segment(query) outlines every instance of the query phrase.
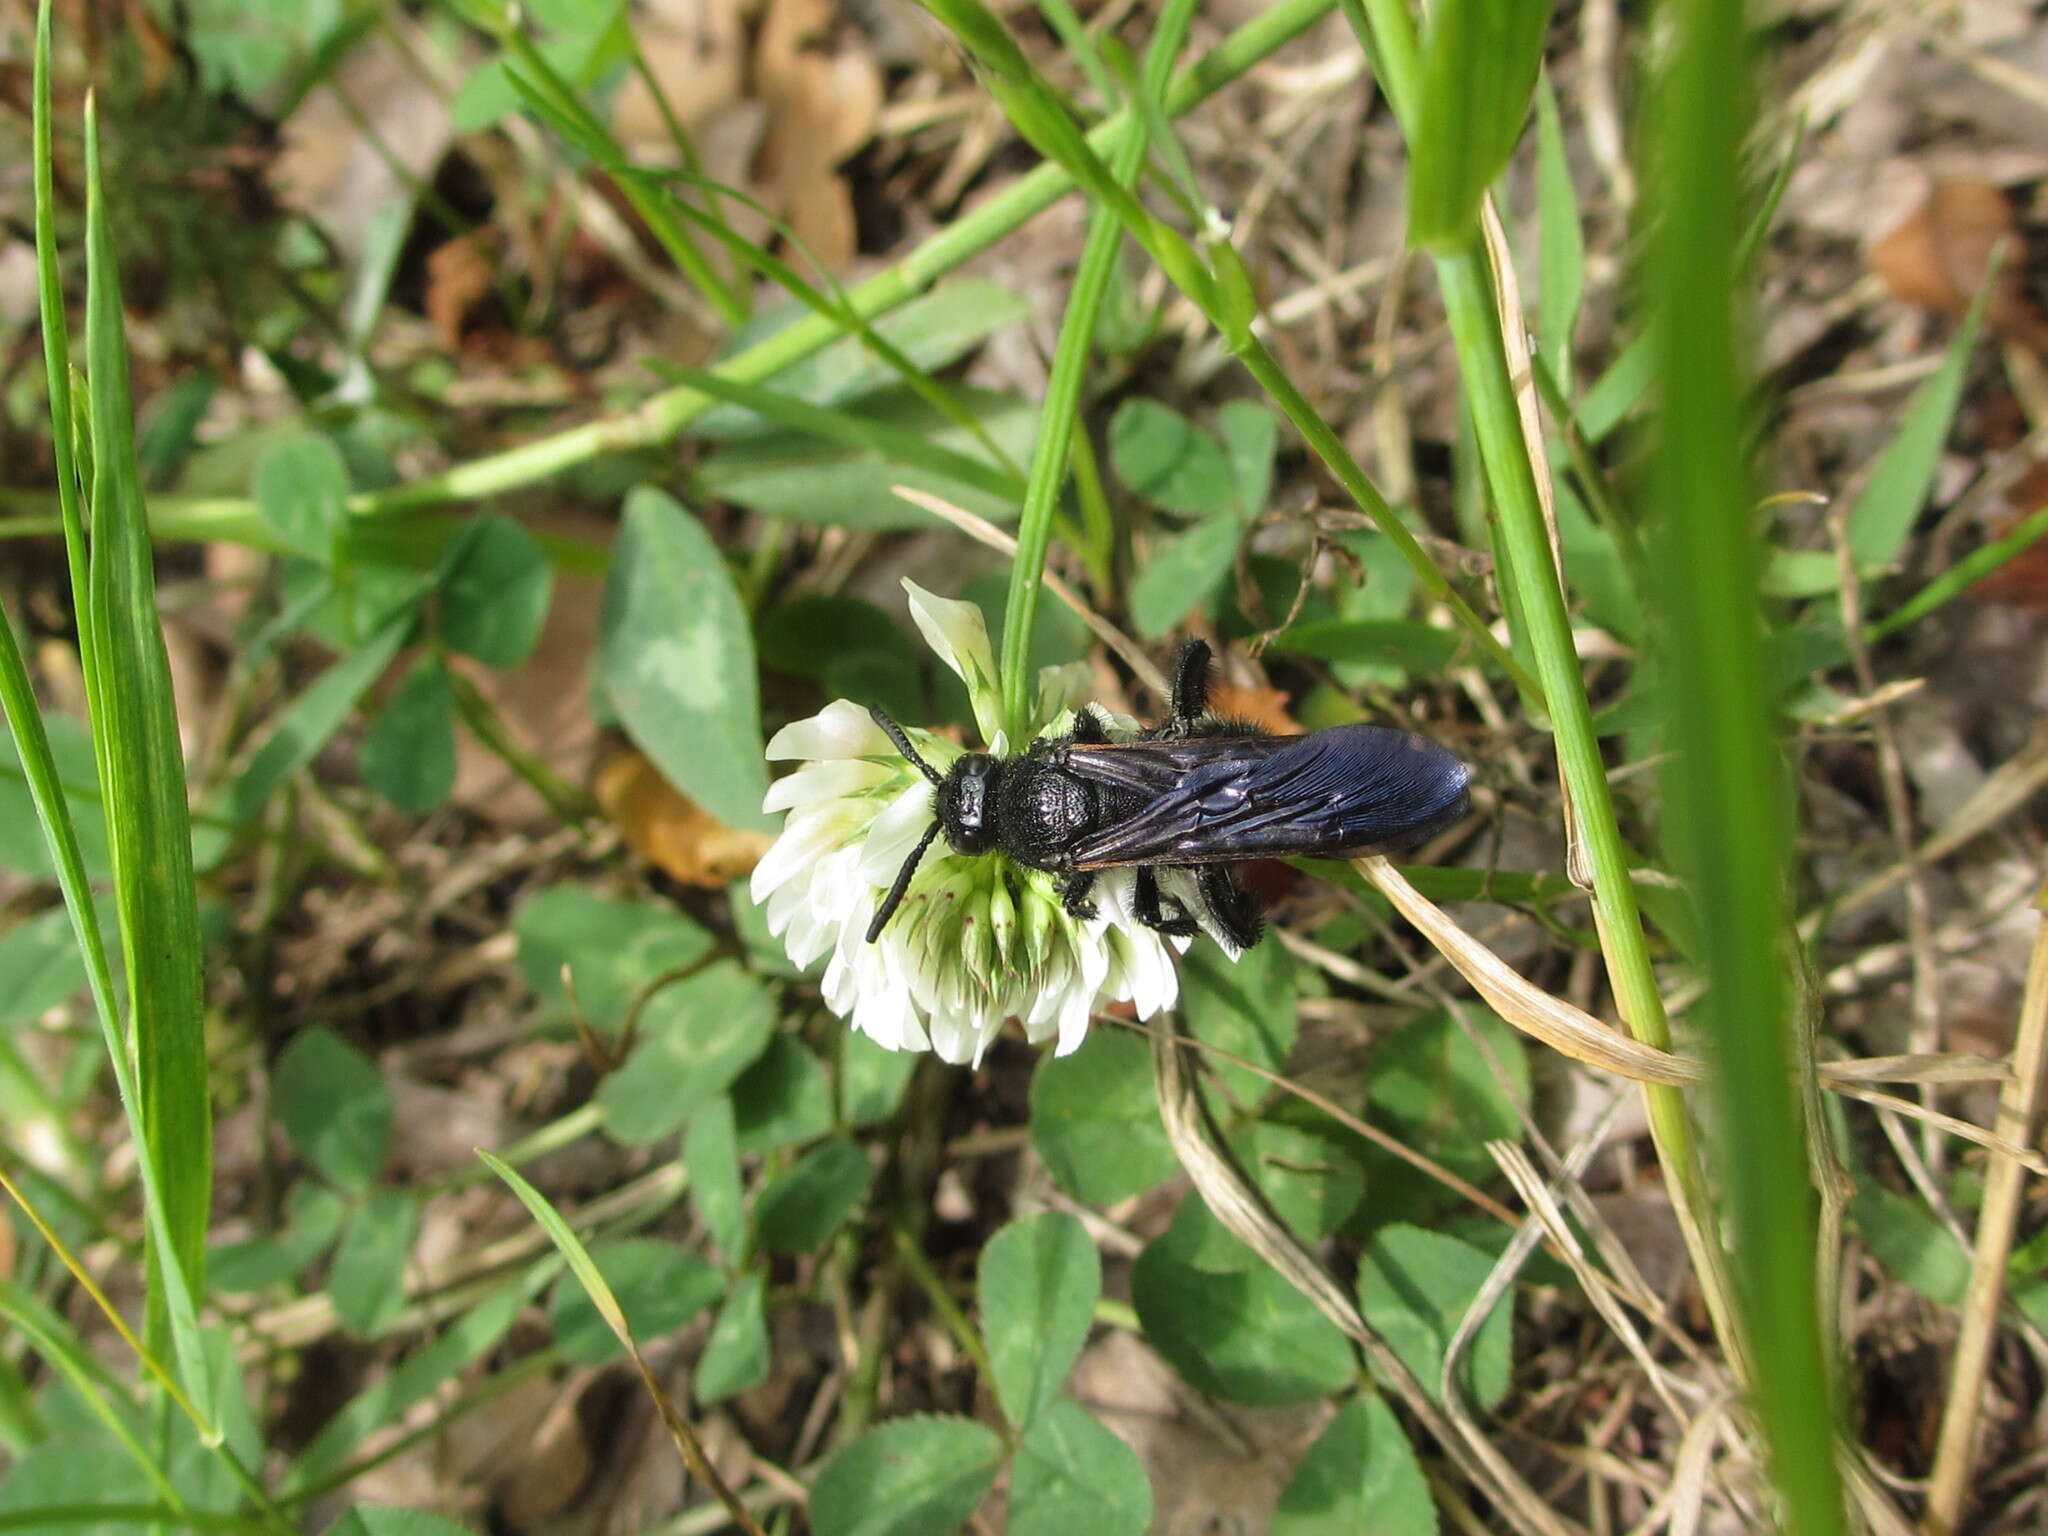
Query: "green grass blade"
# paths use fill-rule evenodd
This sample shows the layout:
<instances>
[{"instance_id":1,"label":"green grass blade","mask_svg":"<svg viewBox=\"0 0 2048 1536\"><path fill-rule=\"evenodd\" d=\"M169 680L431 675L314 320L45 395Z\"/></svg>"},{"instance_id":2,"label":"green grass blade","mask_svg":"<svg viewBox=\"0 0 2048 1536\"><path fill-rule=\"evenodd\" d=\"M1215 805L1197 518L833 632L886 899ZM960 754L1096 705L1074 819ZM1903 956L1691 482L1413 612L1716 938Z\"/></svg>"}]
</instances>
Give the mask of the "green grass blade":
<instances>
[{"instance_id":1,"label":"green grass blade","mask_svg":"<svg viewBox=\"0 0 2048 1536\"><path fill-rule=\"evenodd\" d=\"M1169 278L1221 332L1227 345L1411 567L1431 595L1446 603L1488 656L1525 690L1534 686L1519 662L1494 637L1467 599L1454 588L1365 474L1343 442L1283 370L1269 348L1252 333L1249 280L1228 241L1205 242L1216 262L1214 270L1186 238L1152 215L1132 190L1122 185L1066 111L1056 90L1031 65L983 0L919 0L985 66L987 86L1017 131L1076 181L1092 200L1113 215ZM1020 539L1021 557L1030 565L1032 552Z\"/></svg>"},{"instance_id":2,"label":"green grass blade","mask_svg":"<svg viewBox=\"0 0 2048 1536\"><path fill-rule=\"evenodd\" d=\"M543 1195L506 1162L481 1148L477 1154L484 1164L512 1190L550 1239L603 1320L624 1346L633 1347L624 1312L583 1243Z\"/></svg>"},{"instance_id":3,"label":"green grass blade","mask_svg":"<svg viewBox=\"0 0 2048 1536\"><path fill-rule=\"evenodd\" d=\"M321 674L280 716L228 791L223 811L238 826L252 820L278 788L312 761L395 657L413 631L416 617L410 606L386 619L358 648Z\"/></svg>"},{"instance_id":4,"label":"green grass blade","mask_svg":"<svg viewBox=\"0 0 2048 1536\"><path fill-rule=\"evenodd\" d=\"M1430 10L1422 41L1421 85L1408 138L1411 165L1409 189L1410 230L1412 242L1425 247L1449 246L1461 240L1476 226L1481 199L1504 168L1521 133L1535 84L1551 8L1549 0L1437 0Z\"/></svg>"},{"instance_id":5,"label":"green grass blade","mask_svg":"<svg viewBox=\"0 0 2048 1536\"><path fill-rule=\"evenodd\" d=\"M28 673L10 622L0 622L0 696L86 970L105 1046L138 1159L151 1252L169 1257L194 1241L190 1200L178 1208L187 1225L181 1233L172 1225L162 1166L150 1147L144 1094L122 1025L109 956L101 934L80 843ZM49 7L46 1L39 16L35 108L39 157L36 170L38 258L44 308L46 365L54 386L51 408L67 507L65 515L74 594L84 594L90 585L76 490L80 477L67 449L76 437L65 315L56 280L48 75ZM157 1265L151 1294L168 1313L181 1376L204 1438L218 1438L211 1420L211 1383L200 1336L190 1272L182 1261ZM89 689L100 671L90 602L77 612ZM206 1211L203 1199L198 1206L198 1242L203 1245ZM189 833L182 851L189 867ZM128 483L135 485L132 451ZM113 315L118 336L118 300Z\"/></svg>"},{"instance_id":6,"label":"green grass blade","mask_svg":"<svg viewBox=\"0 0 2048 1536\"><path fill-rule=\"evenodd\" d=\"M1789 779L1775 735L1775 699L1757 590L1761 558L1743 427L1746 391L1739 354L1740 149L1749 123L1750 37L1740 4L1681 0L1667 10L1674 45L1653 98L1655 169L1645 184L1663 190L1651 228L1647 286L1657 345L1661 412L1651 474L1656 514L1651 550L1668 741L1674 752L1665 805L1668 839L1697 911L1705 995L1693 1011L1717 1068L1724 1182L1731 1193L1737 1285L1758 1416L1792 1536L1834 1536L1844 1529L1831 1383L1816 1303L1815 1195L1806 1178L1808 1134L1794 1076L1790 949L1796 944L1789 901L1793 827Z\"/></svg>"},{"instance_id":7,"label":"green grass blade","mask_svg":"<svg viewBox=\"0 0 2048 1536\"><path fill-rule=\"evenodd\" d=\"M1537 82L1539 259L1538 334L1550 369L1560 381L1573 378L1572 349L1583 297L1585 251L1579 210L1570 172L1556 97L1551 81L1546 75Z\"/></svg>"},{"instance_id":8,"label":"green grass blade","mask_svg":"<svg viewBox=\"0 0 2048 1536\"><path fill-rule=\"evenodd\" d=\"M53 460L82 664L90 671L92 646L85 592L87 561L78 469L74 453L75 431L68 332L55 235L54 151L50 88L51 0L40 0L33 67L32 152L40 320L43 332Z\"/></svg>"},{"instance_id":9,"label":"green grass blade","mask_svg":"<svg viewBox=\"0 0 2048 1536\"><path fill-rule=\"evenodd\" d=\"M690 171L656 172L632 165L600 143L585 147L606 157L599 161L614 178L629 179L666 200L668 208L726 250L740 264L785 291L817 315L859 339L868 350L941 415L978 439L997 463L1021 476L1007 454L973 413L964 408L955 395L881 334L784 218L743 191ZM723 196L753 213L804 256L821 277L815 285L762 245L737 233L721 220L676 197L671 189L677 184L698 188L711 201Z\"/></svg>"},{"instance_id":10,"label":"green grass blade","mask_svg":"<svg viewBox=\"0 0 2048 1536\"><path fill-rule=\"evenodd\" d=\"M1994 259L1937 373L1922 386L1899 429L1883 451L1846 518L1847 543L1859 567L1883 567L1895 561L1926 500L1961 397L1964 378L2000 264Z\"/></svg>"},{"instance_id":11,"label":"green grass blade","mask_svg":"<svg viewBox=\"0 0 2048 1536\"><path fill-rule=\"evenodd\" d=\"M1581 431L1587 443L1597 445L1613 432L1644 397L1655 377L1656 358L1646 334L1631 341L1581 397L1576 412Z\"/></svg>"},{"instance_id":12,"label":"green grass blade","mask_svg":"<svg viewBox=\"0 0 2048 1536\"><path fill-rule=\"evenodd\" d=\"M126 1394L69 1323L30 1291L10 1280L0 1280L0 1317L25 1338L39 1357L65 1379L79 1399L136 1464L157 1494L184 1519L190 1516L164 1465L146 1447L133 1429L134 1405L128 1402L126 1412L112 1400Z\"/></svg>"},{"instance_id":13,"label":"green grass blade","mask_svg":"<svg viewBox=\"0 0 2048 1536\"><path fill-rule=\"evenodd\" d=\"M622 453L663 444L716 403L691 389L679 387L654 394L626 412L586 423L456 466L450 470L351 498L350 511L365 517L392 516L486 497L543 480L603 453ZM1057 165L1042 165L936 232L896 265L847 291L847 302L870 320L910 300L1072 191L1072 178ZM1337 0L1276 0L1176 75L1166 94L1168 111L1177 117L1207 99L1313 26L1332 10ZM718 367L723 375L760 383L838 339L843 328L820 315L807 316L724 360ZM1092 130L1089 139L1105 152L1136 130L1135 114L1127 109ZM217 504L212 515L225 519L229 503Z\"/></svg>"},{"instance_id":14,"label":"green grass blade","mask_svg":"<svg viewBox=\"0 0 2048 1536\"><path fill-rule=\"evenodd\" d=\"M155 1163L170 1250L156 1259L179 1267L193 1294L202 1292L212 1182L211 1119L202 1020L201 944L184 765L155 595L153 557L135 454L118 275L101 177L96 120L89 102L86 122L88 217L88 364L95 462L87 599L97 664L87 680L107 819L130 1010L129 1044L134 1054L146 1156ZM179 1340L179 1356L188 1369L200 1363L197 1338ZM201 1370L187 1388L203 1390Z\"/></svg>"},{"instance_id":15,"label":"green grass blade","mask_svg":"<svg viewBox=\"0 0 2048 1536\"><path fill-rule=\"evenodd\" d=\"M459 1372L500 1345L529 1303L560 1273L561 1261L550 1255L532 1265L442 1329L433 1342L413 1353L337 1411L321 1428L284 1477L280 1497L286 1504L297 1502L343 1465L350 1452L380 1427L398 1422L409 1408L430 1396Z\"/></svg>"},{"instance_id":16,"label":"green grass blade","mask_svg":"<svg viewBox=\"0 0 2048 1536\"><path fill-rule=\"evenodd\" d=\"M873 452L891 463L916 467L1013 501L1024 493L1024 483L1017 475L985 461L944 447L917 433L902 430L847 409L823 407L763 387L725 378L714 371L654 363L654 370L664 379L694 388L725 403L738 405L780 425L828 441Z\"/></svg>"},{"instance_id":17,"label":"green grass blade","mask_svg":"<svg viewBox=\"0 0 2048 1536\"><path fill-rule=\"evenodd\" d=\"M1908 626L1942 606L2029 549L2048 534L2048 507L2034 511L2003 537L1987 542L1961 559L1947 571L1929 581L1918 593L1880 620L1865 627L1864 640L1871 644Z\"/></svg>"},{"instance_id":18,"label":"green grass blade","mask_svg":"<svg viewBox=\"0 0 2048 1536\"><path fill-rule=\"evenodd\" d=\"M626 153L522 30L517 16L507 14L495 31L508 56L507 75L528 104L564 138L600 163L626 163ZM614 182L672 261L730 326L744 324L748 314L744 301L713 268L685 226L676 219L674 204L635 178L621 177Z\"/></svg>"},{"instance_id":19,"label":"green grass blade","mask_svg":"<svg viewBox=\"0 0 2048 1536\"><path fill-rule=\"evenodd\" d=\"M1112 209L1094 209L1057 340L1020 516L1019 544L1010 576L999 659L1004 712L1010 731L1020 733L1026 729L1031 686L1029 647L1045 562L1062 488L1066 480L1096 327L1122 245L1122 226ZM1144 93L1148 99L1162 89L1186 30L1191 7L1170 4L1155 30L1145 67ZM1145 160L1150 113L1140 116L1136 130L1111 152L1110 171L1120 184L1133 184Z\"/></svg>"}]
</instances>

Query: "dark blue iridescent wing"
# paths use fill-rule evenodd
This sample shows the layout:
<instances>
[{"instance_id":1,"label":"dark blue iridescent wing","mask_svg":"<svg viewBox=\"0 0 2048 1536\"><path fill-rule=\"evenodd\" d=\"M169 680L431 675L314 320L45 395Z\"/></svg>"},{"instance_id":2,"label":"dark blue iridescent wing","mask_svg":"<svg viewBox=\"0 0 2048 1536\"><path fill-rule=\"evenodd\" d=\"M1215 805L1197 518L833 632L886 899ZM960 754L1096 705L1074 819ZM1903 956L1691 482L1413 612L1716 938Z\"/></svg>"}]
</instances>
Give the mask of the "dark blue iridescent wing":
<instances>
[{"instance_id":1,"label":"dark blue iridescent wing","mask_svg":"<svg viewBox=\"0 0 2048 1536\"><path fill-rule=\"evenodd\" d=\"M1197 865L1270 857L1353 854L1412 843L1449 824L1465 811L1469 769L1448 751L1420 735L1385 727L1349 725L1302 736L1144 743L1070 754L1068 766L1085 777L1151 795L1139 811L1077 843L1071 851L1072 868L1084 869L1136 864Z\"/></svg>"},{"instance_id":2,"label":"dark blue iridescent wing","mask_svg":"<svg viewBox=\"0 0 2048 1536\"><path fill-rule=\"evenodd\" d=\"M1226 737L1203 737L1143 740L1097 745L1070 746L1065 764L1071 772L1094 783L1147 796L1165 794L1177 789L1188 772L1223 761L1251 766L1306 738L1299 736L1235 735Z\"/></svg>"}]
</instances>

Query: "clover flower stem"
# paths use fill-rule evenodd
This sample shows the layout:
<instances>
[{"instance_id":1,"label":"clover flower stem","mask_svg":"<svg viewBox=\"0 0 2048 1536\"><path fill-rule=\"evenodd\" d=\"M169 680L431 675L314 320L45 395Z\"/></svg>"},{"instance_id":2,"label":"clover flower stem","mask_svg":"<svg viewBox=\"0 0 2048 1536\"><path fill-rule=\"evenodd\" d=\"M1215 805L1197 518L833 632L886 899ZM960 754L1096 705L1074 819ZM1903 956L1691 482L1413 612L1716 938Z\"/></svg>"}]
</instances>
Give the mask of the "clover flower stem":
<instances>
[{"instance_id":1,"label":"clover flower stem","mask_svg":"<svg viewBox=\"0 0 2048 1536\"><path fill-rule=\"evenodd\" d=\"M1111 208L1095 207L1058 337L1019 521L1018 542L1005 607L999 660L1003 714L1012 734L1021 740L1030 706L1030 639L1054 519L1065 480L1095 328L1121 246L1123 222ZM1143 89L1155 97L1163 90L1195 7L1186 0L1178 0L1164 9L1147 54ZM1132 186L1144 162L1148 140L1143 113L1136 116L1133 130L1111 151L1111 171L1120 186Z\"/></svg>"}]
</instances>

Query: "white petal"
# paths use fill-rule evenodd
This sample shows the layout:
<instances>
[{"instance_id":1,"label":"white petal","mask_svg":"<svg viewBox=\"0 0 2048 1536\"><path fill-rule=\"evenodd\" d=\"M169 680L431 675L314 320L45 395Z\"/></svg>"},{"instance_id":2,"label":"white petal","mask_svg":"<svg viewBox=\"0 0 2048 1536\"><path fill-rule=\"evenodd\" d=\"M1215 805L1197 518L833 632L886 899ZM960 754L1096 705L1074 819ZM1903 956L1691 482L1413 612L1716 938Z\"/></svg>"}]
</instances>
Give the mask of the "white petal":
<instances>
[{"instance_id":1,"label":"white petal","mask_svg":"<svg viewBox=\"0 0 2048 1536\"><path fill-rule=\"evenodd\" d=\"M1197 879L1190 871L1178 869L1161 869L1160 874L1161 893L1179 903L1209 937L1235 962L1244 951L1216 921L1208 903L1201 898Z\"/></svg>"},{"instance_id":2,"label":"white petal","mask_svg":"<svg viewBox=\"0 0 2048 1536\"><path fill-rule=\"evenodd\" d=\"M934 1015L931 1021L930 1034L932 1049L947 1063L956 1065L965 1063L976 1050L978 1042L971 1024L955 1015Z\"/></svg>"},{"instance_id":3,"label":"white petal","mask_svg":"<svg viewBox=\"0 0 2048 1536\"><path fill-rule=\"evenodd\" d=\"M801 759L838 759L887 755L894 751L886 735L878 728L864 707L847 700L834 700L817 715L785 725L768 743L764 754L768 760Z\"/></svg>"},{"instance_id":4,"label":"white petal","mask_svg":"<svg viewBox=\"0 0 2048 1536\"><path fill-rule=\"evenodd\" d=\"M1130 984L1130 998L1140 1019L1148 1019L1173 1006L1178 995L1178 972L1172 949L1155 934L1130 935L1131 951L1127 972Z\"/></svg>"},{"instance_id":5,"label":"white petal","mask_svg":"<svg viewBox=\"0 0 2048 1536\"><path fill-rule=\"evenodd\" d=\"M1087 1033L1093 1012L1093 994L1076 988L1066 998L1060 1013L1058 1042L1055 1051L1056 1056L1067 1056L1079 1047Z\"/></svg>"},{"instance_id":6,"label":"white petal","mask_svg":"<svg viewBox=\"0 0 2048 1536\"><path fill-rule=\"evenodd\" d=\"M902 581L913 618L932 651L965 683L984 740L992 740L1002 721L996 668L984 618L978 606L965 601L941 598L904 577Z\"/></svg>"},{"instance_id":7,"label":"white petal","mask_svg":"<svg viewBox=\"0 0 2048 1536\"><path fill-rule=\"evenodd\" d=\"M861 999L852 1018L854 1027L890 1050L923 1049L926 1043L924 1033L918 1024L907 991L879 977Z\"/></svg>"},{"instance_id":8,"label":"white petal","mask_svg":"<svg viewBox=\"0 0 2048 1536\"><path fill-rule=\"evenodd\" d=\"M932 824L932 785L920 778L910 785L873 818L862 846L858 871L869 883L886 888L895 878L902 863Z\"/></svg>"},{"instance_id":9,"label":"white petal","mask_svg":"<svg viewBox=\"0 0 2048 1536\"><path fill-rule=\"evenodd\" d=\"M855 802L832 802L790 814L782 831L766 851L752 873L750 888L755 902L760 903L785 882L801 876L825 854L843 845L859 826L861 807Z\"/></svg>"},{"instance_id":10,"label":"white petal","mask_svg":"<svg viewBox=\"0 0 2048 1536\"><path fill-rule=\"evenodd\" d=\"M1099 921L1112 924L1122 929L1136 929L1139 925L1134 912L1135 872L1126 866L1101 871L1089 895L1096 901Z\"/></svg>"},{"instance_id":11,"label":"white petal","mask_svg":"<svg viewBox=\"0 0 2048 1536\"><path fill-rule=\"evenodd\" d=\"M1000 1021L984 1029L977 1030L971 1063L975 1069L979 1069L986 1049L1000 1031Z\"/></svg>"},{"instance_id":12,"label":"white petal","mask_svg":"<svg viewBox=\"0 0 2048 1536\"><path fill-rule=\"evenodd\" d=\"M786 811L829 799L849 796L887 781L892 772L887 766L857 758L807 763L805 767L772 783L765 795L762 808L764 812Z\"/></svg>"}]
</instances>

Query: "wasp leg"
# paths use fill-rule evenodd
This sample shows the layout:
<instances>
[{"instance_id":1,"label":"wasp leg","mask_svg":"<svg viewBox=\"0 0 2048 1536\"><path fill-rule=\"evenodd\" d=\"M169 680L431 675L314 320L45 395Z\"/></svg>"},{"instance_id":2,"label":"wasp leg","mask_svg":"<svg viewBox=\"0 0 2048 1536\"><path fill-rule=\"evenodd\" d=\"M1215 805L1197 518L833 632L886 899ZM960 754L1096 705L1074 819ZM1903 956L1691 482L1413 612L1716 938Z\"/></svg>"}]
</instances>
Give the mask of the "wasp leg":
<instances>
[{"instance_id":1,"label":"wasp leg","mask_svg":"<svg viewBox=\"0 0 2048 1536\"><path fill-rule=\"evenodd\" d=\"M1201 897L1217 924L1240 949L1248 949L1258 943L1263 931L1263 916L1255 900L1236 883L1228 867L1223 865L1204 865L1196 870Z\"/></svg>"},{"instance_id":2,"label":"wasp leg","mask_svg":"<svg viewBox=\"0 0 2048 1536\"><path fill-rule=\"evenodd\" d=\"M1134 916L1145 926L1172 937L1193 937L1200 929L1195 919L1183 910L1175 917L1168 917L1163 908L1157 872L1148 865L1136 868L1133 901Z\"/></svg>"},{"instance_id":3,"label":"wasp leg","mask_svg":"<svg viewBox=\"0 0 2048 1536\"><path fill-rule=\"evenodd\" d=\"M1185 645L1177 660L1170 695L1171 715L1151 734L1162 739L1181 739L1193 734L1208 712L1210 649L1205 641L1196 638Z\"/></svg>"},{"instance_id":4,"label":"wasp leg","mask_svg":"<svg viewBox=\"0 0 2048 1536\"><path fill-rule=\"evenodd\" d=\"M1076 712L1067 744L1098 745L1107 743L1108 738L1101 718L1092 706L1084 706Z\"/></svg>"},{"instance_id":5,"label":"wasp leg","mask_svg":"<svg viewBox=\"0 0 2048 1536\"><path fill-rule=\"evenodd\" d=\"M1096 879L1096 872L1092 870L1072 871L1060 879L1059 888L1063 908L1069 915L1083 919L1093 919L1097 914L1097 906L1088 894Z\"/></svg>"}]
</instances>

